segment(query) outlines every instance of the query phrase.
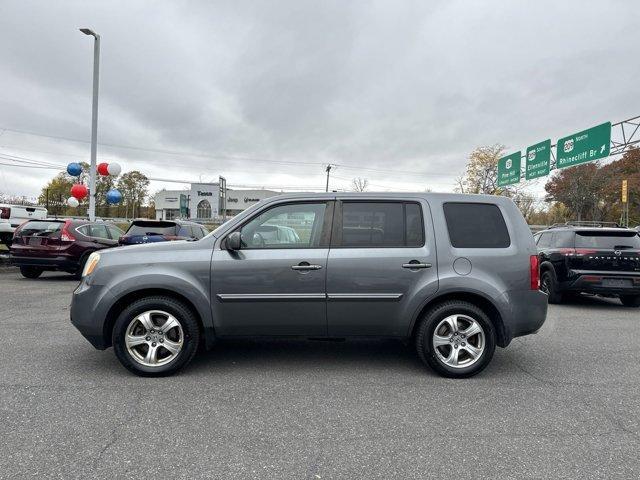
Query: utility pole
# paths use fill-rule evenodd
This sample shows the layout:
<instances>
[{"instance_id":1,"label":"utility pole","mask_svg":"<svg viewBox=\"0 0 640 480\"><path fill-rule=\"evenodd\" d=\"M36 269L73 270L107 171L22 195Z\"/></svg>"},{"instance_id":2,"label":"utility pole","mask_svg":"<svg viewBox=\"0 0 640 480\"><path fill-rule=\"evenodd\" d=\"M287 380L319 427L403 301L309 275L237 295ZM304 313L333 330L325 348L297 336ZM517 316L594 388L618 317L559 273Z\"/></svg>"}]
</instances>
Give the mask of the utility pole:
<instances>
[{"instance_id":1,"label":"utility pole","mask_svg":"<svg viewBox=\"0 0 640 480\"><path fill-rule=\"evenodd\" d=\"M86 35L94 36L94 55L93 78L92 120L91 139L91 157L89 177L90 178L89 191L89 211L88 213L90 221L95 221L95 204L96 176L97 163L96 159L97 151L97 132L98 110L99 71L100 41L100 35L87 28L81 28L80 31Z\"/></svg>"},{"instance_id":2,"label":"utility pole","mask_svg":"<svg viewBox=\"0 0 640 480\"><path fill-rule=\"evenodd\" d=\"M326 167L326 171L327 175L326 180L326 190L324 191L328 192L329 190L329 180L330 172L332 168L332 165L330 164L329 163Z\"/></svg>"}]
</instances>

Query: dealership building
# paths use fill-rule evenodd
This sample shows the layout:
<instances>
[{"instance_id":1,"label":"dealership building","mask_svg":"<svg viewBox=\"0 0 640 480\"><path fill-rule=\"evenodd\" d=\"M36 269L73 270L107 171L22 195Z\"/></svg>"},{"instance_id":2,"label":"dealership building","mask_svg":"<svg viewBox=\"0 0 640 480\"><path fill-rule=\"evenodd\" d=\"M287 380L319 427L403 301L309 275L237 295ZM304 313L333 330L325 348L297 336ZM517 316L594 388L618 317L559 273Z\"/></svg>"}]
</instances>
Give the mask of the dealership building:
<instances>
[{"instance_id":1,"label":"dealership building","mask_svg":"<svg viewBox=\"0 0 640 480\"><path fill-rule=\"evenodd\" d=\"M161 190L155 196L155 204L156 220L168 220L181 218L206 221L211 220L220 220L223 216L226 202L226 216L233 216L248 208L259 201L280 194L280 192L265 190L238 190L221 187L219 183L193 183L188 190Z\"/></svg>"}]
</instances>

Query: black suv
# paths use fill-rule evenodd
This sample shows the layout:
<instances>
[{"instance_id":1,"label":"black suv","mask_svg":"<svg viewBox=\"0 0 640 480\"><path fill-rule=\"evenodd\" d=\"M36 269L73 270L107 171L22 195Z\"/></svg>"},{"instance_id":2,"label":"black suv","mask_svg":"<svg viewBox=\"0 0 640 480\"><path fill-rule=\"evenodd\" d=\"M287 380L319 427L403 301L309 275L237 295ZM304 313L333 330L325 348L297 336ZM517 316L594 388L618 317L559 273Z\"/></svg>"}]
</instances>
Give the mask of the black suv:
<instances>
[{"instance_id":1,"label":"black suv","mask_svg":"<svg viewBox=\"0 0 640 480\"><path fill-rule=\"evenodd\" d=\"M604 296L617 296L625 306L640 307L640 235L637 230L624 228L611 224L591 222L569 222L565 224L555 225L534 235L539 254L541 273L541 290L548 294L550 303L560 303L565 292L598 294Z\"/></svg>"}]
</instances>

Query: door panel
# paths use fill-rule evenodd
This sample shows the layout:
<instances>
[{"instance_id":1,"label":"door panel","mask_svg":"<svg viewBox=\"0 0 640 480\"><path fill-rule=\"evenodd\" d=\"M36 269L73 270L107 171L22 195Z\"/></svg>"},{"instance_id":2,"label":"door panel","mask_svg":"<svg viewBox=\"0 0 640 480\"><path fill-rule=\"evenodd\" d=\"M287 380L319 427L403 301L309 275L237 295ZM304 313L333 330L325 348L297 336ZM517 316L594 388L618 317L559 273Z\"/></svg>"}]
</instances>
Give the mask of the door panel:
<instances>
[{"instance_id":1,"label":"door panel","mask_svg":"<svg viewBox=\"0 0 640 480\"><path fill-rule=\"evenodd\" d=\"M299 335L322 336L327 334L325 288L325 277L328 249L300 249L250 250L235 252L220 250L214 252L212 266L212 304L217 325L217 333L221 335ZM322 267L314 270L295 270L291 268L305 263Z\"/></svg>"},{"instance_id":2,"label":"door panel","mask_svg":"<svg viewBox=\"0 0 640 480\"><path fill-rule=\"evenodd\" d=\"M406 335L414 313L422 302L437 291L438 284L435 245L430 221L421 222L420 227L424 232L420 242L415 240L415 219L406 212L404 227L398 221L395 209L372 207L372 216L363 211L343 212L338 203L334 225L334 235L337 244L330 249L327 270L327 315L329 336L370 335L381 335L398 336ZM341 230L343 214L350 217L345 220L344 237L355 243L363 243L367 237L365 223L356 219L360 216L371 222L369 238L376 242L391 243L392 238L404 238L404 244L418 244L422 246L400 247L349 247L344 244ZM430 219L427 202L420 202L423 219ZM414 227L405 234L398 235L397 229L406 227L413 220ZM386 216L393 217L385 221Z\"/></svg>"},{"instance_id":3,"label":"door panel","mask_svg":"<svg viewBox=\"0 0 640 480\"><path fill-rule=\"evenodd\" d=\"M212 261L212 305L218 335L284 335L325 336L327 332L326 307L326 277L329 237L333 208L332 202L291 202L274 205L258 212L240 227L241 239L241 249L236 251L223 249L214 251Z\"/></svg>"}]
</instances>

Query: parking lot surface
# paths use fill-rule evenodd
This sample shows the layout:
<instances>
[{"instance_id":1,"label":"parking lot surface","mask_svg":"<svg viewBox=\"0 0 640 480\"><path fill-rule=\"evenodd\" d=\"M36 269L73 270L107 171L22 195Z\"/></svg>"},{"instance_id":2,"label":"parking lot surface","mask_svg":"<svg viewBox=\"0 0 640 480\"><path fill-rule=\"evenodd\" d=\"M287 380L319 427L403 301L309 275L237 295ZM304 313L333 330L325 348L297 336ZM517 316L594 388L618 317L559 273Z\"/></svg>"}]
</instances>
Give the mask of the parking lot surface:
<instances>
[{"instance_id":1,"label":"parking lot surface","mask_svg":"<svg viewBox=\"0 0 640 480\"><path fill-rule=\"evenodd\" d=\"M0 269L2 348L0 372L0 404L2 409L0 477L101 478L129 477L226 478L637 478L640 474L640 310L624 308L617 301L585 297L550 309L547 323L537 335L515 340L507 349L497 349L493 362L480 376L465 380L442 379L421 365L412 347L393 340L330 342L294 341L236 341L219 344L215 350L200 354L182 374L162 379L136 378L119 365L112 351L95 351L69 323L69 301L76 282L67 275L46 273L38 280L23 279L14 269Z\"/></svg>"}]
</instances>

